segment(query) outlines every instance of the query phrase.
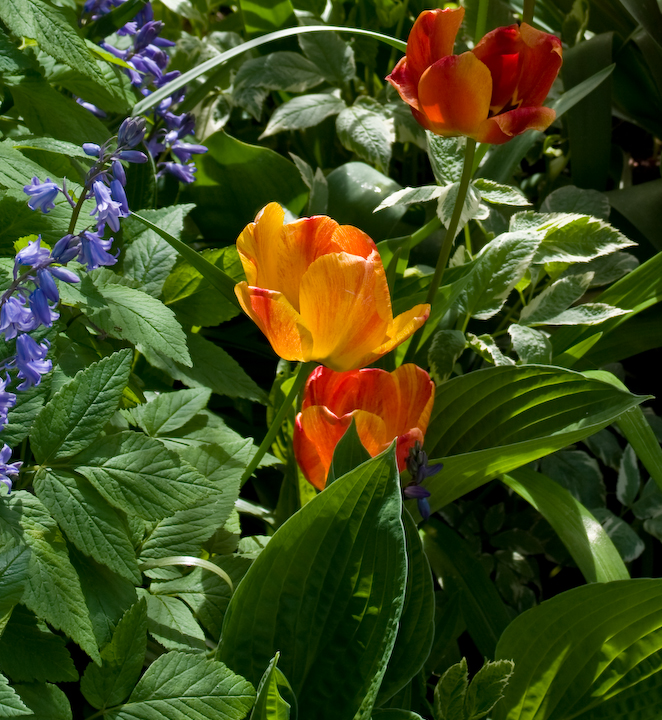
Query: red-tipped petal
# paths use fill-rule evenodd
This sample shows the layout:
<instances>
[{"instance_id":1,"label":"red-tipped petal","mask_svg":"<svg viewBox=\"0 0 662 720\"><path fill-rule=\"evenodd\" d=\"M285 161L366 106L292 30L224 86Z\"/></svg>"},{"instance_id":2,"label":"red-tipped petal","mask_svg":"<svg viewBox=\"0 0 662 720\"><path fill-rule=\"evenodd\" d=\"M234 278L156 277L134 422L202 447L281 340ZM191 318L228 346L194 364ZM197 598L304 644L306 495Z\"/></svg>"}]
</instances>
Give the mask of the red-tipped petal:
<instances>
[{"instance_id":1,"label":"red-tipped petal","mask_svg":"<svg viewBox=\"0 0 662 720\"><path fill-rule=\"evenodd\" d=\"M417 82L428 67L443 57L451 56L456 36L464 16L464 8L456 9L439 9L422 12L415 22L408 39L406 56L413 81Z\"/></svg>"},{"instance_id":2,"label":"red-tipped petal","mask_svg":"<svg viewBox=\"0 0 662 720\"><path fill-rule=\"evenodd\" d=\"M401 98L414 109L420 110L418 100L418 81L420 76L414 77L409 68L407 58L403 57L394 68L391 74L386 77L386 80L391 83L398 92Z\"/></svg>"},{"instance_id":3,"label":"red-tipped petal","mask_svg":"<svg viewBox=\"0 0 662 720\"><path fill-rule=\"evenodd\" d=\"M481 143L501 144L530 129L542 131L548 128L557 116L553 109L545 107L526 107L500 114L489 119L484 122L475 137Z\"/></svg>"},{"instance_id":4,"label":"red-tipped petal","mask_svg":"<svg viewBox=\"0 0 662 720\"><path fill-rule=\"evenodd\" d=\"M522 107L541 105L547 96L562 64L562 48L561 41L556 36L545 33L523 23L520 29L523 45L522 55L523 59L522 73L518 89L518 97L522 102Z\"/></svg>"},{"instance_id":5,"label":"red-tipped petal","mask_svg":"<svg viewBox=\"0 0 662 720\"><path fill-rule=\"evenodd\" d=\"M492 80L488 68L470 52L455 56L449 56L440 60L426 70L419 83L419 104L429 123L429 128L435 133L448 136L457 135L474 136L481 124L488 116L492 91Z\"/></svg>"}]
</instances>

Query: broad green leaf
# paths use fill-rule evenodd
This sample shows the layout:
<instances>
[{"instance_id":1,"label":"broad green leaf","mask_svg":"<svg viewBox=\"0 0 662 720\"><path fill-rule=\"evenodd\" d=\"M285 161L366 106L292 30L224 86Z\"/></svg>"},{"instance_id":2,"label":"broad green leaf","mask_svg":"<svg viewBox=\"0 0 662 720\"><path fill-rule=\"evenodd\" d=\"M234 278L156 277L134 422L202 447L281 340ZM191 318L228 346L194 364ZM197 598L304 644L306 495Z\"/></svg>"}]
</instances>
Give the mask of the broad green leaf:
<instances>
[{"instance_id":1,"label":"broad green leaf","mask_svg":"<svg viewBox=\"0 0 662 720\"><path fill-rule=\"evenodd\" d=\"M471 184L467 190L464 200L457 231L459 233L468 222L473 219L486 219L487 214L480 202L480 195ZM453 183L442 188L438 198L437 209L437 215L445 227L449 226L453 215L460 187L460 183Z\"/></svg>"},{"instance_id":2,"label":"broad green leaf","mask_svg":"<svg viewBox=\"0 0 662 720\"><path fill-rule=\"evenodd\" d=\"M308 94L293 98L279 106L272 115L260 139L285 131L298 130L315 126L321 123L326 118L337 114L347 107L343 99L336 93L319 93L317 94Z\"/></svg>"},{"instance_id":3,"label":"broad green leaf","mask_svg":"<svg viewBox=\"0 0 662 720\"><path fill-rule=\"evenodd\" d=\"M432 574L417 528L410 514L405 510L403 514L408 562L405 599L396 640L377 699L377 704L381 705L387 700L392 697L420 672L429 655L434 637L435 600Z\"/></svg>"},{"instance_id":4,"label":"broad green leaf","mask_svg":"<svg viewBox=\"0 0 662 720\"><path fill-rule=\"evenodd\" d=\"M34 66L27 54L21 52L17 46L13 43L5 33L0 31L0 73L3 75L15 75Z\"/></svg>"},{"instance_id":5,"label":"broad green leaf","mask_svg":"<svg viewBox=\"0 0 662 720\"><path fill-rule=\"evenodd\" d=\"M495 707L494 720L545 718L549 719L615 717L632 720L643 717L638 708L650 703L657 709L660 701L659 676L662 663L662 581L655 579L631 579L583 586L564 592L515 618L499 641L496 657L515 661L515 671L505 691L505 701ZM609 710L619 708L620 693L642 698L636 706L624 704L614 715ZM652 676L657 678L652 686L645 681Z\"/></svg>"},{"instance_id":6,"label":"broad green leaf","mask_svg":"<svg viewBox=\"0 0 662 720\"><path fill-rule=\"evenodd\" d=\"M5 611L20 601L28 575L30 554L29 546L22 544L12 545L6 544L0 555L0 610ZM0 633L0 643L2 636ZM2 669L0 660L0 670Z\"/></svg>"},{"instance_id":7,"label":"broad green leaf","mask_svg":"<svg viewBox=\"0 0 662 720\"><path fill-rule=\"evenodd\" d=\"M59 140L49 137L39 137L25 136L7 139L7 144L19 150L26 149L42 150L44 151L82 159L90 159L80 145L70 142Z\"/></svg>"},{"instance_id":8,"label":"broad green leaf","mask_svg":"<svg viewBox=\"0 0 662 720\"><path fill-rule=\"evenodd\" d=\"M145 350L146 359L153 365L163 370L176 380L191 388L208 388L220 395L243 398L262 403L266 403L266 394L246 373L239 364L220 346L206 339L197 332L186 336L193 363L192 367L177 363L150 350Z\"/></svg>"},{"instance_id":9,"label":"broad green leaf","mask_svg":"<svg viewBox=\"0 0 662 720\"><path fill-rule=\"evenodd\" d=\"M17 36L34 39L44 51L58 60L83 73L104 87L105 81L87 47L72 25L73 16L60 9L40 0L5 0L0 6L0 17L12 33Z\"/></svg>"},{"instance_id":10,"label":"broad green leaf","mask_svg":"<svg viewBox=\"0 0 662 720\"><path fill-rule=\"evenodd\" d=\"M184 199L197 203L200 207L192 211L191 216L205 236L224 239L226 244L234 242L247 223L253 221L258 211L269 202L277 201L296 215L303 209L308 196L308 191L293 163L271 149L244 143L220 131L205 139L208 152L195 161L198 169L196 182L186 189ZM180 250L181 254L194 265L192 260ZM233 295L234 281L229 289Z\"/></svg>"},{"instance_id":11,"label":"broad green leaf","mask_svg":"<svg viewBox=\"0 0 662 720\"><path fill-rule=\"evenodd\" d=\"M426 202L439 197L442 193L444 188L438 185L427 185L420 187L409 187L399 190L385 198L372 212L376 212L397 205L407 205Z\"/></svg>"},{"instance_id":12,"label":"broad green leaf","mask_svg":"<svg viewBox=\"0 0 662 720\"><path fill-rule=\"evenodd\" d=\"M0 718L10 718L18 716L23 716L30 715L32 711L22 701L20 697L12 687L8 683L7 679L0 672Z\"/></svg>"},{"instance_id":13,"label":"broad green leaf","mask_svg":"<svg viewBox=\"0 0 662 720\"><path fill-rule=\"evenodd\" d=\"M118 575L105 566L97 563L89 557L85 556L73 547L70 551L70 560L79 577L84 597L90 616L95 637L98 645L102 647L111 641L112 635L124 612L137 601L136 590L133 583Z\"/></svg>"},{"instance_id":14,"label":"broad green leaf","mask_svg":"<svg viewBox=\"0 0 662 720\"><path fill-rule=\"evenodd\" d=\"M39 623L35 615L22 605L18 605L14 609L0 640L0 671L16 682L74 682L78 680L78 674L71 657L66 647L64 638L49 631L43 623Z\"/></svg>"},{"instance_id":15,"label":"broad green leaf","mask_svg":"<svg viewBox=\"0 0 662 720\"><path fill-rule=\"evenodd\" d=\"M424 526L423 539L423 547L432 567L435 577L442 580L445 591L460 593L462 612L468 631L483 656L492 657L499 637L510 621L510 616L494 584L478 559L470 552L465 543L455 532L434 517Z\"/></svg>"},{"instance_id":16,"label":"broad green leaf","mask_svg":"<svg viewBox=\"0 0 662 720\"><path fill-rule=\"evenodd\" d=\"M469 314L476 319L488 319L497 313L505 303L510 293L525 273L532 261L541 241L527 232L508 232L500 235L484 247L475 260L475 266L466 285L460 294L459 305L461 312Z\"/></svg>"},{"instance_id":17,"label":"broad green leaf","mask_svg":"<svg viewBox=\"0 0 662 720\"><path fill-rule=\"evenodd\" d=\"M286 51L284 52L274 52L264 56L248 60L242 64L236 75L234 83L235 92L240 91L244 87L259 87L271 90L278 90L288 92L304 92L320 84L324 79L318 67L299 53Z\"/></svg>"},{"instance_id":18,"label":"broad green leaf","mask_svg":"<svg viewBox=\"0 0 662 720\"><path fill-rule=\"evenodd\" d=\"M513 324L508 327L508 332L511 338L513 348L524 364L536 363L545 364L550 364L552 356L552 345L548 338L547 334L524 325Z\"/></svg>"},{"instance_id":19,"label":"broad green leaf","mask_svg":"<svg viewBox=\"0 0 662 720\"><path fill-rule=\"evenodd\" d=\"M541 471L562 486L587 507L592 508L604 507L606 494L602 472L596 460L585 451L566 448L545 457L541 460Z\"/></svg>"},{"instance_id":20,"label":"broad green leaf","mask_svg":"<svg viewBox=\"0 0 662 720\"><path fill-rule=\"evenodd\" d=\"M216 642L220 638L223 619L233 592L227 582L206 568L194 567L187 575L163 582L152 582L150 592L155 595L163 594L180 597L191 609L195 616ZM220 567L227 573L236 588L251 565L251 560L239 554L214 557L214 563Z\"/></svg>"},{"instance_id":21,"label":"broad green leaf","mask_svg":"<svg viewBox=\"0 0 662 720\"><path fill-rule=\"evenodd\" d=\"M638 495L641 485L641 477L637 462L636 453L629 443L624 450L618 473L616 492L617 498L620 503L628 507L632 504Z\"/></svg>"},{"instance_id":22,"label":"broad green leaf","mask_svg":"<svg viewBox=\"0 0 662 720\"><path fill-rule=\"evenodd\" d=\"M335 480L353 470L364 462L370 459L370 454L363 445L360 440L354 419L352 418L349 426L336 446L327 478L327 486L334 482Z\"/></svg>"},{"instance_id":23,"label":"broad green leaf","mask_svg":"<svg viewBox=\"0 0 662 720\"><path fill-rule=\"evenodd\" d=\"M608 425L644 399L571 371L542 366L503 366L480 370L446 381L443 392L437 393L429 427L426 434L426 451L430 457L444 462L444 469L425 483L432 494L429 502L433 512L498 474L508 472L593 434Z\"/></svg>"},{"instance_id":24,"label":"broad green leaf","mask_svg":"<svg viewBox=\"0 0 662 720\"><path fill-rule=\"evenodd\" d=\"M240 5L246 32L249 36L260 35L285 27L295 25L296 23L293 6L290 0L261 0L257 2L253 0L240 0Z\"/></svg>"},{"instance_id":25,"label":"broad green leaf","mask_svg":"<svg viewBox=\"0 0 662 720\"><path fill-rule=\"evenodd\" d=\"M628 310L615 307L601 303L585 303L569 309L543 321L533 322L529 320L530 324L565 325L591 325L600 324L609 319L630 314Z\"/></svg>"},{"instance_id":26,"label":"broad green leaf","mask_svg":"<svg viewBox=\"0 0 662 720\"><path fill-rule=\"evenodd\" d=\"M35 496L25 491L15 491L0 504L0 530L5 542L19 539L27 544L31 551L28 573L21 602L55 628L62 630L71 638L95 661L99 660L98 650L78 577L69 560L67 547L58 527L46 509ZM53 598L58 598L58 603L53 602Z\"/></svg>"},{"instance_id":27,"label":"broad green leaf","mask_svg":"<svg viewBox=\"0 0 662 720\"><path fill-rule=\"evenodd\" d=\"M487 202L498 205L519 206L526 206L531 204L525 196L517 189L509 185L503 185L484 178L477 178L473 183L474 188L479 192L481 198Z\"/></svg>"},{"instance_id":28,"label":"broad green leaf","mask_svg":"<svg viewBox=\"0 0 662 720\"><path fill-rule=\"evenodd\" d=\"M477 720L486 716L504 696L504 690L513 672L514 664L507 660L499 660L495 662L487 661L473 678L469 686L465 701L465 711L469 720Z\"/></svg>"},{"instance_id":29,"label":"broad green leaf","mask_svg":"<svg viewBox=\"0 0 662 720\"><path fill-rule=\"evenodd\" d=\"M387 173L391 157L392 145L395 141L395 132L394 121L388 117L379 104L356 103L352 106L344 109L336 117L336 130L340 141L346 149L357 154L361 158L374 165L382 172Z\"/></svg>"},{"instance_id":30,"label":"broad green leaf","mask_svg":"<svg viewBox=\"0 0 662 720\"><path fill-rule=\"evenodd\" d=\"M601 287L611 284L638 267L639 262L635 256L629 253L621 252L615 252L608 255L598 257L586 263L579 263L567 266L562 262L555 267L564 268L563 276L575 275L585 273L592 273L593 277L590 284L590 288ZM548 270L554 271L555 266L553 263L546 266Z\"/></svg>"},{"instance_id":31,"label":"broad green leaf","mask_svg":"<svg viewBox=\"0 0 662 720\"><path fill-rule=\"evenodd\" d=\"M281 653L276 653L260 681L257 691L256 702L251 715L251 720L290 720L292 706L283 698L279 689L279 684L289 686L285 677L276 666Z\"/></svg>"},{"instance_id":32,"label":"broad green leaf","mask_svg":"<svg viewBox=\"0 0 662 720\"><path fill-rule=\"evenodd\" d=\"M450 667L439 680L434 691L434 714L435 720L468 720L465 711L465 703L468 687L468 672L466 659L462 658L461 662Z\"/></svg>"},{"instance_id":33,"label":"broad green leaf","mask_svg":"<svg viewBox=\"0 0 662 720\"><path fill-rule=\"evenodd\" d=\"M644 552L645 548L644 542L630 525L606 508L595 508L592 512L601 523L603 528L619 552L624 562L631 562L636 559Z\"/></svg>"},{"instance_id":34,"label":"broad green leaf","mask_svg":"<svg viewBox=\"0 0 662 720\"><path fill-rule=\"evenodd\" d=\"M72 720L72 711L69 700L64 691L55 685L49 683L37 684L32 683L16 685L15 688L22 700L32 711L31 720Z\"/></svg>"},{"instance_id":35,"label":"broad green leaf","mask_svg":"<svg viewBox=\"0 0 662 720\"><path fill-rule=\"evenodd\" d=\"M436 383L440 384L449 378L454 368L455 364L468 345L464 333L458 330L440 330L434 336L428 354L428 359L430 366L430 371Z\"/></svg>"},{"instance_id":36,"label":"broad green leaf","mask_svg":"<svg viewBox=\"0 0 662 720\"><path fill-rule=\"evenodd\" d=\"M656 209L659 205L659 199L662 192L662 179L658 178L635 186L629 186L621 189L609 191L607 196L612 207L622 215L638 230L643 234L658 251L662 248L662 232L660 226L656 221L655 214Z\"/></svg>"},{"instance_id":37,"label":"broad green leaf","mask_svg":"<svg viewBox=\"0 0 662 720\"><path fill-rule=\"evenodd\" d=\"M472 333L466 333L467 347L474 351L477 355L485 360L489 363L497 366L510 365L514 365L515 361L502 353L495 340L488 334L477 336Z\"/></svg>"},{"instance_id":38,"label":"broad green leaf","mask_svg":"<svg viewBox=\"0 0 662 720\"><path fill-rule=\"evenodd\" d=\"M135 688L126 704L115 708L104 715L109 720L146 720L157 717L173 720L189 720L194 717L203 720L242 720L253 704L255 697L255 690L251 684L231 671L222 663L204 658L197 654L173 651L160 656L146 671Z\"/></svg>"},{"instance_id":39,"label":"broad green leaf","mask_svg":"<svg viewBox=\"0 0 662 720\"><path fill-rule=\"evenodd\" d=\"M124 242L128 245L123 255L122 269L124 276L139 281L141 290L154 297L159 297L165 282L176 262L177 254L170 245L152 230L147 228L132 215L123 221L122 227ZM142 210L142 216L160 226L163 230L176 237L180 236L183 226L184 218L191 206L178 206L156 210Z\"/></svg>"},{"instance_id":40,"label":"broad green leaf","mask_svg":"<svg viewBox=\"0 0 662 720\"><path fill-rule=\"evenodd\" d=\"M428 149L428 154L433 172L438 183L443 186L452 184L460 181L464 163L466 141L465 137L449 138L436 135L426 130Z\"/></svg>"},{"instance_id":41,"label":"broad green leaf","mask_svg":"<svg viewBox=\"0 0 662 720\"><path fill-rule=\"evenodd\" d=\"M211 393L209 389L190 389L160 394L147 403L132 409L131 414L147 435L154 437L161 435L166 435L181 427L207 406Z\"/></svg>"},{"instance_id":42,"label":"broad green leaf","mask_svg":"<svg viewBox=\"0 0 662 720\"><path fill-rule=\"evenodd\" d=\"M610 213L610 203L606 195L596 190L580 188L573 186L566 186L556 189L546 197L541 206L541 213L572 213L586 215L607 221Z\"/></svg>"},{"instance_id":43,"label":"broad green leaf","mask_svg":"<svg viewBox=\"0 0 662 720\"><path fill-rule=\"evenodd\" d=\"M355 77L356 67L352 46L343 40L335 33L315 33L304 35L298 35L298 43L307 58L313 62L327 81L339 87L343 87Z\"/></svg>"},{"instance_id":44,"label":"broad green leaf","mask_svg":"<svg viewBox=\"0 0 662 720\"><path fill-rule=\"evenodd\" d=\"M44 463L53 458L66 458L79 452L90 445L99 434L116 410L130 374L132 354L127 348L105 358L81 371L55 395L51 401L44 406L34 423L31 434L31 446L38 462Z\"/></svg>"},{"instance_id":45,"label":"broad green leaf","mask_svg":"<svg viewBox=\"0 0 662 720\"><path fill-rule=\"evenodd\" d=\"M527 468L520 468L501 478L503 482L531 504L551 525L577 564L587 582L604 582L627 579L629 575L618 552L609 537L593 514L589 511L565 489L542 474Z\"/></svg>"},{"instance_id":46,"label":"broad green leaf","mask_svg":"<svg viewBox=\"0 0 662 720\"><path fill-rule=\"evenodd\" d=\"M522 325L533 326L546 324L547 320L559 315L585 294L590 284L592 277L591 273L586 273L562 278L548 286L521 310L519 321Z\"/></svg>"},{"instance_id":47,"label":"broad green leaf","mask_svg":"<svg viewBox=\"0 0 662 720\"><path fill-rule=\"evenodd\" d=\"M98 442L76 457L76 470L87 478L110 504L130 515L136 515L146 520L159 520L203 500L210 492L210 486L202 476L190 466L181 462L176 454L166 449L159 441L130 430L101 438Z\"/></svg>"},{"instance_id":48,"label":"broad green leaf","mask_svg":"<svg viewBox=\"0 0 662 720\"><path fill-rule=\"evenodd\" d=\"M662 449L649 424L646 420L642 411L638 409L625 414L619 419L618 426L628 440L631 446L660 489L662 489Z\"/></svg>"},{"instance_id":49,"label":"broad green leaf","mask_svg":"<svg viewBox=\"0 0 662 720\"><path fill-rule=\"evenodd\" d=\"M161 595L155 596L143 591L142 595L147 601L147 628L151 636L160 644L168 650L182 650L190 652L203 652L207 649L204 638L204 633L195 620L190 610L182 601L177 598Z\"/></svg>"},{"instance_id":50,"label":"broad green leaf","mask_svg":"<svg viewBox=\"0 0 662 720\"><path fill-rule=\"evenodd\" d=\"M257 683L276 650L281 650L281 667L297 696L300 717L342 717L369 718L394 643L405 594L406 563L404 533L400 517L401 500L393 448L342 477L308 503L280 527L253 564L236 591L226 614L218 656ZM327 702L333 696L333 707Z\"/></svg>"},{"instance_id":51,"label":"broad green leaf","mask_svg":"<svg viewBox=\"0 0 662 720\"><path fill-rule=\"evenodd\" d=\"M92 301L85 307L86 313L95 324L113 337L128 340L141 352L146 348L157 351L177 362L190 366L191 362L184 333L173 312L158 300L142 291L117 282L118 277L110 272L94 276L96 292L101 295L105 303L100 306ZM85 280L80 283L82 288Z\"/></svg>"},{"instance_id":52,"label":"broad green leaf","mask_svg":"<svg viewBox=\"0 0 662 720\"><path fill-rule=\"evenodd\" d=\"M42 468L37 473L34 480L34 487L37 496L55 519L66 536L80 551L138 585L142 579L138 567L135 552L123 516L116 510L108 505L103 497L85 480L69 472Z\"/></svg>"}]
</instances>

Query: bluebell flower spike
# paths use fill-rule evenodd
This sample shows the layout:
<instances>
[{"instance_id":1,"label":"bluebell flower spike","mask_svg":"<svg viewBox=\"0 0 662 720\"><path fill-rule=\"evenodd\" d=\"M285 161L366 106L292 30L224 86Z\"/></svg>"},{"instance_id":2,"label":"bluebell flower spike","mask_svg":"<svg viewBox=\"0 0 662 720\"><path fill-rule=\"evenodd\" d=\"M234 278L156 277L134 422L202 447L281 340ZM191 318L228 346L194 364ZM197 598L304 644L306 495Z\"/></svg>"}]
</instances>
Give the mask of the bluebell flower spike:
<instances>
[{"instance_id":1,"label":"bluebell flower spike","mask_svg":"<svg viewBox=\"0 0 662 720\"><path fill-rule=\"evenodd\" d=\"M409 455L407 459L407 468L412 479L408 485L404 488L403 493L406 498L416 499L419 512L425 522L429 519L431 512L430 506L427 498L431 495L430 491L421 485L426 479L436 474L443 468L443 464L439 463L429 466L427 454L422 450L419 442L417 441L414 447L410 448Z\"/></svg>"},{"instance_id":2,"label":"bluebell flower spike","mask_svg":"<svg viewBox=\"0 0 662 720\"><path fill-rule=\"evenodd\" d=\"M0 483L5 485L8 491L7 494L11 494L12 482L9 476L15 476L19 474L20 467L23 464L22 461L16 461L12 463L7 462L11 459L12 449L7 445L5 443L0 453Z\"/></svg>"}]
</instances>

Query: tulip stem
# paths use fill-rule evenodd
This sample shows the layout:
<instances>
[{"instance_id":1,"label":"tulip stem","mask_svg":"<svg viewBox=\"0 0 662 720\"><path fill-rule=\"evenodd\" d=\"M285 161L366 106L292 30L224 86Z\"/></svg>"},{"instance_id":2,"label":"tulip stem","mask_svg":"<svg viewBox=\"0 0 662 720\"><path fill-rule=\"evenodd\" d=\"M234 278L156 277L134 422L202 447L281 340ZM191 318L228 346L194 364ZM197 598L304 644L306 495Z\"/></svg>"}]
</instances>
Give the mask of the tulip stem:
<instances>
[{"instance_id":1,"label":"tulip stem","mask_svg":"<svg viewBox=\"0 0 662 720\"><path fill-rule=\"evenodd\" d=\"M523 8L522 21L530 25L532 24L534 15L535 4L535 0L524 0Z\"/></svg>"},{"instance_id":2,"label":"tulip stem","mask_svg":"<svg viewBox=\"0 0 662 720\"><path fill-rule=\"evenodd\" d=\"M454 241L458 231L458 227L467 192L473 172L473 164L476 147L476 141L471 138L467 138L462 174L452 216L442 243L435 270L425 301L432 306L441 283ZM417 351L424 328L420 328L413 336L405 354L404 362L412 362Z\"/></svg>"},{"instance_id":3,"label":"tulip stem","mask_svg":"<svg viewBox=\"0 0 662 720\"><path fill-rule=\"evenodd\" d=\"M474 45L476 45L485 34L486 30L489 4L489 0L480 0L477 15L474 39Z\"/></svg>"},{"instance_id":4,"label":"tulip stem","mask_svg":"<svg viewBox=\"0 0 662 720\"><path fill-rule=\"evenodd\" d=\"M286 415L287 415L299 392L305 383L317 363L313 362L308 362L304 363L300 363L297 373L291 388L273 420L269 428L267 433L249 464L243 474L241 480L241 486L249 479L270 447L274 440Z\"/></svg>"}]
</instances>

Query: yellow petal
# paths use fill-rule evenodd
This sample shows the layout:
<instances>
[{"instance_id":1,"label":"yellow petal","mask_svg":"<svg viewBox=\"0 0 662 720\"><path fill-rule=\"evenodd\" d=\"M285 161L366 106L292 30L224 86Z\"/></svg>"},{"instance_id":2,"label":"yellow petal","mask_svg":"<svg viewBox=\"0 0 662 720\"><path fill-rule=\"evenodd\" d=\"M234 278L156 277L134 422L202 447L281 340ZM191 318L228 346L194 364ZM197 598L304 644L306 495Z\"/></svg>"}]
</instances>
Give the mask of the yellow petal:
<instances>
[{"instance_id":1,"label":"yellow petal","mask_svg":"<svg viewBox=\"0 0 662 720\"><path fill-rule=\"evenodd\" d=\"M424 324L429 316L430 310L430 305L426 304L420 304L408 311L400 314L394 320L388 327L385 341L374 349L370 355L362 358L360 367L370 364L392 350L406 340L418 329Z\"/></svg>"}]
</instances>

